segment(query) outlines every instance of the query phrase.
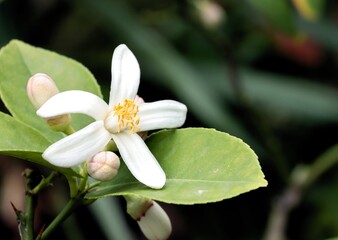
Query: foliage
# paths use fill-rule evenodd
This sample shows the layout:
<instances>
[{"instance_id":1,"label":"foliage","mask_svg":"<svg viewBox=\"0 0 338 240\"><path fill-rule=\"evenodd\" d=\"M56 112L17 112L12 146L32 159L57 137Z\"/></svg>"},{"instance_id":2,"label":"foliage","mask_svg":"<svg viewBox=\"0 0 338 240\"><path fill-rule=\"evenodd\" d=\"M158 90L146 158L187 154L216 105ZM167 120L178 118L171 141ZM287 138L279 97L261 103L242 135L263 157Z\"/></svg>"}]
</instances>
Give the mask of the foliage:
<instances>
[{"instance_id":1,"label":"foliage","mask_svg":"<svg viewBox=\"0 0 338 240\"><path fill-rule=\"evenodd\" d=\"M95 199L108 196L128 195L133 194L149 199L178 204L190 204L214 202L233 197L245 192L267 185L256 155L244 142L229 135L212 130L193 128L158 132L152 135L147 142L150 149L161 165L167 176L167 183L164 189L160 190L150 189L137 181L130 173L124 165L113 180L102 183L95 188L85 187L87 176L81 168L68 169L55 167L42 158L41 154L52 143L62 137L62 133L55 133L36 114L27 96L26 89L27 82L31 75L41 72L49 74L55 81L58 87L62 90L80 89L101 95L98 85L89 71L80 64L72 60L51 52L31 46L17 40L13 40L6 46L1 49L0 56L1 70L0 81L0 92L2 100L12 116L2 113L0 119L2 135L7 137L1 140L0 153L25 159L50 168L64 174L68 180L71 192L71 198L64 210L71 210L78 199ZM28 221L32 213L27 211L25 216L20 210L15 210L21 225L29 225L33 221ZM82 116L78 116L73 119L71 124L78 128L83 127L90 120ZM31 232L24 232L31 227L26 227L19 231L25 239L31 239ZM42 233L41 238L45 239L50 233L50 227ZM26 199L27 208L31 210L29 198L32 194L27 194ZM80 185L75 184L73 180L75 176L80 176ZM69 213L61 211L59 219L63 219ZM41 190L32 186L32 192L37 193ZM28 184L31 173L26 175ZM50 226L54 226L53 222Z\"/></svg>"},{"instance_id":2,"label":"foliage","mask_svg":"<svg viewBox=\"0 0 338 240\"><path fill-rule=\"evenodd\" d=\"M107 96L110 80L109 66L113 47L125 42L135 54L140 62L143 82L139 94L149 101L166 98L177 99L188 106L189 112L186 126L214 128L218 131L194 128L194 133L202 132L222 137L224 141L237 141L237 139L220 132L227 132L249 144L258 157L270 186L214 204L168 207L178 219L176 223L182 231L173 232L173 237L188 239L267 239L271 231L291 239L324 239L338 236L338 220L334 211L337 196L336 136L338 115L337 100L337 54L338 50L336 12L338 8L336 1L298 0L291 1L279 0L275 2L250 0L244 1L227 0L215 1L224 16L215 26L207 25L198 4L211 1L155 1L149 0L137 1L107 0L95 1L85 0L53 1L47 4L40 1L0 1L0 45L5 46L0 52L13 60L0 63L0 89L4 89L1 80L7 78L6 87L14 88L10 80L18 72L21 77L21 91L15 97L1 90L1 99L13 116L1 114L1 124L9 124L34 137L33 143L41 143L37 149L25 144L28 138L22 138L20 155L2 138L0 144L7 147L1 152L19 157L27 156L49 168L39 156L45 147L61 137L48 129L41 119L34 116L34 110L24 97L24 83L34 71L46 71L55 79L63 90L75 87L62 82L64 78L69 83L81 78L90 85L82 88L102 96L90 72L72 60L57 56L68 64L80 70L73 74L70 68L64 76L55 68L39 70L50 65L45 61L42 65L38 58L20 60L20 51L27 53L30 48L35 54L42 53L52 57L57 55L15 41L8 45L11 39L20 39L30 44L54 51L77 60L90 69L100 85L103 97ZM175 136L182 138L190 132L186 129L173 132L163 131L150 136L146 143L151 147L154 139L169 135L168 141ZM90 192L87 197L113 195L103 189L114 189L113 183L116 179L98 186L98 192ZM286 216L284 229L276 229L272 226L273 216ZM279 205L290 196L297 200L284 208L285 212L275 212ZM133 193L147 195L151 193L135 183ZM83 116L73 116L77 130L91 119L80 122ZM169 202L174 200L160 196L168 190L164 189L151 197ZM256 162L257 158L245 144L242 149ZM121 177L131 178L123 165ZM227 226L226 230L218 228L220 222ZM189 145L197 155L201 150ZM22 15L14 14L24 10L26 14ZM160 161L166 163L166 155ZM9 66L16 71L7 71ZM0 129L2 135L8 133ZM117 195L124 193L124 188ZM4 105L2 111L7 111Z\"/></svg>"}]
</instances>

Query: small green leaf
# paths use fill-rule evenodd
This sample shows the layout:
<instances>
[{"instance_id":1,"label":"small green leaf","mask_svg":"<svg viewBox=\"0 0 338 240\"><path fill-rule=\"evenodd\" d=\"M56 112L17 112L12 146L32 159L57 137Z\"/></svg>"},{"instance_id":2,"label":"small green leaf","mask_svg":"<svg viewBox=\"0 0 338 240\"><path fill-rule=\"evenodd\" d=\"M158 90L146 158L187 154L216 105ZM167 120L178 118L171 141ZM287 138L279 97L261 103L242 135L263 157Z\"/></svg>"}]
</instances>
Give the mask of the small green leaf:
<instances>
[{"instance_id":1,"label":"small green leaf","mask_svg":"<svg viewBox=\"0 0 338 240\"><path fill-rule=\"evenodd\" d=\"M48 74L54 80L61 91L74 89L88 91L100 96L101 94L98 84L90 72L81 64L71 59L43 49L34 47L17 40L14 40L0 50L0 96L5 105L13 116L28 125L36 129L45 137L53 142L62 137L60 133L52 131L46 123L41 118L36 115L36 111L28 99L26 91L27 80L34 74L39 72ZM72 127L78 129L88 124L92 120L88 117L74 115L72 119Z\"/></svg>"},{"instance_id":2,"label":"small green leaf","mask_svg":"<svg viewBox=\"0 0 338 240\"><path fill-rule=\"evenodd\" d=\"M52 143L45 138L39 133L35 130L22 123L14 118L4 113L0 112L0 136L2 136L0 139L0 154L12 156L27 160L58 171L65 174L70 175L74 175L75 173L72 169L68 169L60 168L54 166L49 163L41 157L41 153Z\"/></svg>"},{"instance_id":3,"label":"small green leaf","mask_svg":"<svg viewBox=\"0 0 338 240\"><path fill-rule=\"evenodd\" d=\"M157 159L167 175L167 181L165 187L160 190L154 190L147 187L137 181L129 172L125 165L122 165L116 178L110 181L102 183L85 197L94 199L106 196L123 195L134 194L168 203L183 204L189 204L213 202L237 196L238 195L267 185L267 181L265 180L255 153L243 141L228 134L209 129L193 128L173 130L167 130L161 131L150 136L146 141L149 148Z\"/></svg>"}]
</instances>

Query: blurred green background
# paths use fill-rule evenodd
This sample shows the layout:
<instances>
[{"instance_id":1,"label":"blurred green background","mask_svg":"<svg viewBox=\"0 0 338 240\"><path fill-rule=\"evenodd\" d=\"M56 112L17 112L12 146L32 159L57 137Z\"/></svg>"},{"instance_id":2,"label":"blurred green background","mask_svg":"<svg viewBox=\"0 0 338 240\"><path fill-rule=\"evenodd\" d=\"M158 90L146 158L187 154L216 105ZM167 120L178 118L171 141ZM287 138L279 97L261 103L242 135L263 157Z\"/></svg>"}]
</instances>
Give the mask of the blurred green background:
<instances>
[{"instance_id":1,"label":"blurred green background","mask_svg":"<svg viewBox=\"0 0 338 240\"><path fill-rule=\"evenodd\" d=\"M0 48L15 38L36 46L45 48L75 59L89 68L101 85L103 93L107 96L110 84L110 68L112 52L117 45L124 43L134 52L141 66L141 84L139 94L147 101L151 101L169 98L181 101L188 106L189 112L185 127L202 126L224 131L241 138L256 151L269 184L267 188L259 189L232 199L206 205L183 206L163 205L172 220L173 232L171 239L284 239L326 239L338 236L338 167L334 164L338 158L338 151L330 147L338 143L338 2L334 0L243 0L168 0L164 1L146 0L81 0L0 0ZM72 221L83 233L82 237L68 239L110 239L104 234L105 226L96 221L92 212L85 208L79 210ZM1 230L10 239L16 239L12 229L3 217ZM135 223L126 215L126 220L137 239L143 239ZM314 177L303 185L302 175L309 169ZM72 230L65 228L54 239L67 238ZM321 161L323 154L330 149L328 160ZM2 183L6 165L1 163ZM124 202L120 200L119 204L124 212ZM84 227L88 221L92 228Z\"/></svg>"}]
</instances>

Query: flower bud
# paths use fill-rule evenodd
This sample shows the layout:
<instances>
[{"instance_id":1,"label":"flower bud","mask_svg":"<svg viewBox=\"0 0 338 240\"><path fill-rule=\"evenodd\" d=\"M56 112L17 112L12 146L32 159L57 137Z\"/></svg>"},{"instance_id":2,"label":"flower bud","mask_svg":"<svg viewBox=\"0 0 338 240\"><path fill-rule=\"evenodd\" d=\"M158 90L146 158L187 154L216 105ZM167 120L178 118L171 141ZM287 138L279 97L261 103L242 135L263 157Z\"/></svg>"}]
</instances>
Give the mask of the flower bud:
<instances>
[{"instance_id":1,"label":"flower bud","mask_svg":"<svg viewBox=\"0 0 338 240\"><path fill-rule=\"evenodd\" d=\"M37 73L31 77L28 81L27 86L27 91L28 97L36 109L38 109L50 98L59 93L59 91L55 83L48 75L41 73ZM64 114L66 115L62 115L50 118L46 118L47 122L52 129L56 131L64 131L68 128L70 124L71 118L69 114Z\"/></svg>"},{"instance_id":2,"label":"flower bud","mask_svg":"<svg viewBox=\"0 0 338 240\"><path fill-rule=\"evenodd\" d=\"M59 93L59 91L55 83L48 75L42 73L38 73L34 75L28 80L27 86L27 90L28 96L30 100L36 109L38 109L50 98L58 93Z\"/></svg>"},{"instance_id":3,"label":"flower bud","mask_svg":"<svg viewBox=\"0 0 338 240\"><path fill-rule=\"evenodd\" d=\"M102 181L106 181L112 179L117 173L120 165L120 161L118 156L114 153L109 151L101 151L93 156L87 163L87 171L90 176L97 180Z\"/></svg>"},{"instance_id":4,"label":"flower bud","mask_svg":"<svg viewBox=\"0 0 338 240\"><path fill-rule=\"evenodd\" d=\"M172 229L171 223L169 218L165 211L161 207L159 204L152 200L134 196L126 196L127 204L127 210L128 214L132 216L137 222L141 230L146 237L150 240L163 240L168 239L171 233Z\"/></svg>"},{"instance_id":5,"label":"flower bud","mask_svg":"<svg viewBox=\"0 0 338 240\"><path fill-rule=\"evenodd\" d=\"M217 2L208 0L197 0L199 1L194 1L195 4L197 9L200 20L204 26L210 29L214 29L220 26L225 19L225 12L224 10Z\"/></svg>"}]
</instances>

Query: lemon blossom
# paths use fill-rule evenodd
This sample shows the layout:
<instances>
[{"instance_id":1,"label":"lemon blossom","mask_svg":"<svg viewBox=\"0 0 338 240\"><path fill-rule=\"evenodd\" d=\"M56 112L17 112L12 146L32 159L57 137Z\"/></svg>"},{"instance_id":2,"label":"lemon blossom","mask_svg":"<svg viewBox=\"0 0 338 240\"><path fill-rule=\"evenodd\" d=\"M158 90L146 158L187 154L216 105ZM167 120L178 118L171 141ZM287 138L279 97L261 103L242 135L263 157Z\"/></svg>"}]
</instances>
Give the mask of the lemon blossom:
<instances>
[{"instance_id":1,"label":"lemon blossom","mask_svg":"<svg viewBox=\"0 0 338 240\"><path fill-rule=\"evenodd\" d=\"M157 189L164 187L166 179L165 173L142 139L136 132L167 128L174 128L182 126L185 121L187 109L184 104L171 100L165 100L148 103L140 103L135 100L139 85L140 77L140 70L138 62L132 52L128 49L126 45L121 44L115 50L113 55L111 68L112 74L110 96L108 104L99 97L91 93L78 90L72 90L59 93L51 98L37 110L37 114L42 117L46 118L69 113L82 113L93 117L95 121L82 129L60 140L53 144L45 150L42 156L53 165L64 167L71 167L79 164L91 158L97 153L103 149L111 139L115 142L120 154L126 165L135 178L147 186Z\"/></svg>"}]
</instances>

